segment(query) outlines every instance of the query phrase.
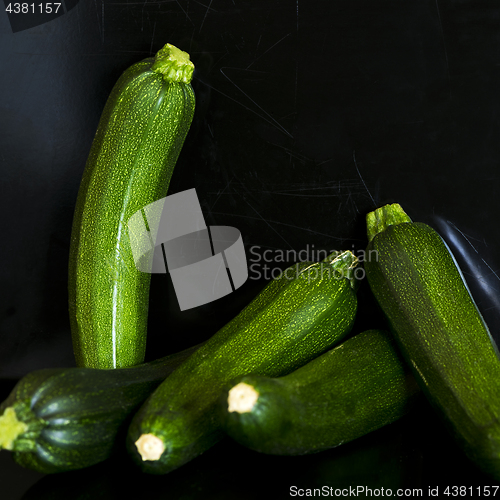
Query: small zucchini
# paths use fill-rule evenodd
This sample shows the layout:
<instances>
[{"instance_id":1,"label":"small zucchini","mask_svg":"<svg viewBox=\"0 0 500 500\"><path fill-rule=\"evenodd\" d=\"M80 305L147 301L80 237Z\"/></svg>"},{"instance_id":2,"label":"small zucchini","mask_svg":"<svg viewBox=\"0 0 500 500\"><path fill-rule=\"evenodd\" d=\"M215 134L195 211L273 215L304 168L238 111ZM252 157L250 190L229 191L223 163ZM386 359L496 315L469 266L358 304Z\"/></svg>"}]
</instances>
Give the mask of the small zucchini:
<instances>
[{"instance_id":1,"label":"small zucchini","mask_svg":"<svg viewBox=\"0 0 500 500\"><path fill-rule=\"evenodd\" d=\"M242 445L259 452L275 455L300 455L318 452L335 447L355 439L395 421L407 413L416 401L420 391L406 364L402 359L391 335L384 330L369 330L354 336L289 374L282 377L274 378L251 375L238 378L220 400L225 432Z\"/></svg>"},{"instance_id":2,"label":"small zucchini","mask_svg":"<svg viewBox=\"0 0 500 500\"><path fill-rule=\"evenodd\" d=\"M127 229L129 218L147 205L166 196L172 173L193 118L195 97L190 83L194 67L187 54L168 44L154 56L133 65L124 72L115 85L105 105L84 171L78 195L74 216L70 247L69 270L69 306L73 345L77 366L96 368L118 368L136 365L144 361L149 297L150 274L136 270Z\"/></svg>"},{"instance_id":3,"label":"small zucchini","mask_svg":"<svg viewBox=\"0 0 500 500\"><path fill-rule=\"evenodd\" d=\"M379 208L367 216L368 243L365 269L368 282L396 337L406 360L412 367L416 379L468 456L486 471L500 477L500 362L498 350L465 282L464 278L449 249L437 232L427 225L412 221L398 203Z\"/></svg>"},{"instance_id":4,"label":"small zucchini","mask_svg":"<svg viewBox=\"0 0 500 500\"><path fill-rule=\"evenodd\" d=\"M152 362L128 368L107 370L78 367L37 370L26 375L18 382L7 399L0 406L0 449L12 450L15 461L20 465L44 473L52 473L84 468L100 462L109 457L115 448L116 437L126 420L161 382L177 367L198 349L199 345Z\"/></svg>"},{"instance_id":5,"label":"small zucchini","mask_svg":"<svg viewBox=\"0 0 500 500\"><path fill-rule=\"evenodd\" d=\"M163 474L172 471L202 453L224 436L218 403L221 392L234 377L249 373L276 376L290 372L331 347L349 332L353 324L357 307L354 276L358 260L350 251L329 256L326 261L318 263L300 263L285 270L280 277L273 281L238 315L220 330L153 393L133 418L127 437L127 446L133 459L145 472Z\"/></svg>"}]
</instances>

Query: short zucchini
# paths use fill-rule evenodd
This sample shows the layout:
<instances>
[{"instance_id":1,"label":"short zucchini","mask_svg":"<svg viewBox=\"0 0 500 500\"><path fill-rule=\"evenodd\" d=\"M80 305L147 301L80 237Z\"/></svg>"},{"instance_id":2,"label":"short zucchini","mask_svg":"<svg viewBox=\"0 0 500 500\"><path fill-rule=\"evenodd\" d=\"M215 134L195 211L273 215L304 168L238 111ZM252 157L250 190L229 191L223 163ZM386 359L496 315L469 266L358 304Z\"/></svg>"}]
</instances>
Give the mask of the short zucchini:
<instances>
[{"instance_id":1,"label":"short zucchini","mask_svg":"<svg viewBox=\"0 0 500 500\"><path fill-rule=\"evenodd\" d=\"M25 375L17 384L9 396L0 406L0 449L12 450L15 461L20 465L44 473L52 473L84 468L105 460L111 455L116 446L116 436L123 428L124 422L168 375L198 349L199 345L149 363L122 369L63 368L38 370Z\"/></svg>"},{"instance_id":2,"label":"short zucchini","mask_svg":"<svg viewBox=\"0 0 500 500\"><path fill-rule=\"evenodd\" d=\"M447 246L437 232L427 225L412 221L398 204L383 206L367 215L368 240L367 257L364 263L368 282L398 341L405 359L412 366L415 377L469 457L486 471L500 477L500 362L498 350L476 305L460 270Z\"/></svg>"},{"instance_id":3,"label":"short zucchini","mask_svg":"<svg viewBox=\"0 0 500 500\"><path fill-rule=\"evenodd\" d=\"M408 367L401 357L394 340L388 332L381 330L368 330L352 337L286 376L274 378L251 375L238 378L230 389L223 393L221 400L225 431L231 437L244 446L263 453L277 455L300 455L318 452L338 446L376 430L399 419L413 407L420 391Z\"/></svg>"},{"instance_id":4,"label":"short zucchini","mask_svg":"<svg viewBox=\"0 0 500 500\"><path fill-rule=\"evenodd\" d=\"M69 305L73 344L77 365L94 368L118 368L136 365L144 361L149 297L150 274L136 270L127 229L129 218L147 205L166 196L172 173L193 118L195 103L194 93L190 83L194 68L187 54L168 44L154 56L133 65L122 74L113 89L105 105L83 174L75 210L70 248L69 271Z\"/></svg>"},{"instance_id":5,"label":"short zucchini","mask_svg":"<svg viewBox=\"0 0 500 500\"><path fill-rule=\"evenodd\" d=\"M172 471L202 453L224 436L218 403L221 392L234 377L250 373L278 376L292 371L328 349L346 335L352 327L357 307L355 284L356 257L349 251L331 255L325 262L315 263L303 262L289 268L273 281L238 315L220 330L153 393L133 418L127 437L127 446L133 458L145 472L162 474Z\"/></svg>"}]
</instances>

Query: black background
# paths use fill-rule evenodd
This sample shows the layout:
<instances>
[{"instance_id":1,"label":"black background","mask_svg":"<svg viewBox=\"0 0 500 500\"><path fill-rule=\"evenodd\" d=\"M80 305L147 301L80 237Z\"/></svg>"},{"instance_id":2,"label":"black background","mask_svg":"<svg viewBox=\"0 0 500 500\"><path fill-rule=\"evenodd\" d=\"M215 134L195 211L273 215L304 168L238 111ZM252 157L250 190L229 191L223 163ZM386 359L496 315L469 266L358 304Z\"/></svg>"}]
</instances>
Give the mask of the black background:
<instances>
[{"instance_id":1,"label":"black background","mask_svg":"<svg viewBox=\"0 0 500 500\"><path fill-rule=\"evenodd\" d=\"M364 219L367 212L385 203L399 202L413 219L429 223L441 232L454 251L496 341L500 338L498 196L500 153L500 7L497 1L446 0L414 1L305 0L108 1L80 2L65 14L45 24L13 33L6 13L0 14L0 169L0 259L0 378L4 397L17 379L35 368L74 365L67 308L67 265L72 216L82 172L104 103L119 75L132 63L152 55L168 41L189 53L196 67L193 85L198 100L195 118L172 179L169 194L196 187L208 225L229 225L240 229L249 258L268 249L275 257L284 251L362 249L366 244ZM268 491L278 498L288 498L290 485L307 488L324 486L420 487L497 484L464 459L423 400L419 410L391 426L334 450L309 457L266 457L225 441L166 478L143 477L120 456L92 469L43 478L12 463L8 452L0 452L2 500L61 498L117 498L127 492L149 491L158 498L253 499ZM147 358L151 360L209 337L248 302L266 282L251 273L249 281L229 297L181 314L167 276L153 276ZM356 331L385 324L363 285Z\"/></svg>"}]
</instances>

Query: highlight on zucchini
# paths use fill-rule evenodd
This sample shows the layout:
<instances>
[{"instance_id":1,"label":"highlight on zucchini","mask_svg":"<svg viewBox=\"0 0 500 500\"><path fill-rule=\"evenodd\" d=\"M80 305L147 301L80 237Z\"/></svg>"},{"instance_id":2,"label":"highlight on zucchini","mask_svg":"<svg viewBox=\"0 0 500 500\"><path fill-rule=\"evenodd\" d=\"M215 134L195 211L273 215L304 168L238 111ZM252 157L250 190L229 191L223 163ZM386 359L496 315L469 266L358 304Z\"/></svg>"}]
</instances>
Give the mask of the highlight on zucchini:
<instances>
[{"instance_id":1,"label":"highlight on zucchini","mask_svg":"<svg viewBox=\"0 0 500 500\"><path fill-rule=\"evenodd\" d=\"M272 376L283 375L292 371L333 346L350 332L356 315L357 306L355 270L359 261L350 251L331 254L326 261L317 263L303 262L289 268L273 281L244 309L173 373L148 399L133 417L127 436L127 447L132 458L144 472L162 475L181 466L207 450L225 435L218 403L221 391L236 377L250 373Z\"/></svg>"},{"instance_id":2,"label":"highlight on zucchini","mask_svg":"<svg viewBox=\"0 0 500 500\"><path fill-rule=\"evenodd\" d=\"M195 96L190 82L193 76L194 66L187 54L168 43L156 55L133 65L124 72L113 88L104 108L83 174L75 209L70 247L69 270L69 306L73 345L77 366L106 369L133 366L144 362L149 299L150 274L137 270L133 257L127 226L130 217L148 205L166 196L173 171L193 118L195 106Z\"/></svg>"},{"instance_id":3,"label":"highlight on zucchini","mask_svg":"<svg viewBox=\"0 0 500 500\"><path fill-rule=\"evenodd\" d=\"M221 399L221 408L226 433L241 445L262 453L277 455L301 455L320 452L351 441L398 420L409 412L416 404L420 391L407 365L403 360L391 335L384 330L370 330L357 334L287 375L275 378L252 375L237 378L230 389L224 392Z\"/></svg>"},{"instance_id":4,"label":"highlight on zucchini","mask_svg":"<svg viewBox=\"0 0 500 500\"><path fill-rule=\"evenodd\" d=\"M153 391L177 367L199 348L201 344L168 356L133 367L120 369L64 368L38 370L25 375L16 385L9 396L0 406L0 449L11 451L16 462L21 466L44 473L52 473L85 468L107 459L124 441L117 442L117 438L128 418Z\"/></svg>"},{"instance_id":5,"label":"highlight on zucchini","mask_svg":"<svg viewBox=\"0 0 500 500\"><path fill-rule=\"evenodd\" d=\"M378 257L364 262L367 279L373 293L385 315L405 357L422 389L466 454L486 472L500 479L500 360L498 350L470 292L464 277L448 247L438 233L428 225L412 221L398 203L381 207L367 215L368 253Z\"/></svg>"}]
</instances>

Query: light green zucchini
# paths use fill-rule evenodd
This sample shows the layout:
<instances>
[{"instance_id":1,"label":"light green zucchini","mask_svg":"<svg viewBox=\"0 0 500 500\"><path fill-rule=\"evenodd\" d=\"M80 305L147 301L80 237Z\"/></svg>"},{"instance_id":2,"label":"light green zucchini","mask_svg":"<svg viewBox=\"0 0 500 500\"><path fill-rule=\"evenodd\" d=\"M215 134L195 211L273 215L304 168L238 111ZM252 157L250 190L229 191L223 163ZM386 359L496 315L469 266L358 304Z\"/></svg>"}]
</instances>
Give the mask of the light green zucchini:
<instances>
[{"instance_id":1,"label":"light green zucchini","mask_svg":"<svg viewBox=\"0 0 500 500\"><path fill-rule=\"evenodd\" d=\"M172 173L193 118L195 98L191 83L194 67L187 54L168 44L154 56L133 65L122 74L113 89L105 105L84 171L76 204L71 238L69 268L69 309L75 358L78 366L96 368L117 368L133 366L143 362L145 353L150 281L150 274L137 270L134 261L127 226L130 217L145 206L166 196Z\"/></svg>"},{"instance_id":2,"label":"light green zucchini","mask_svg":"<svg viewBox=\"0 0 500 500\"><path fill-rule=\"evenodd\" d=\"M364 263L369 285L387 318L401 349L417 380L442 419L470 458L486 471L500 479L500 362L498 350L468 288L465 279L448 247L438 233L426 224L412 221L398 203L379 208L367 216L368 243L367 254L371 256Z\"/></svg>"}]
</instances>

